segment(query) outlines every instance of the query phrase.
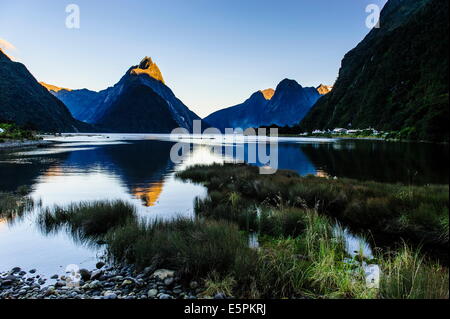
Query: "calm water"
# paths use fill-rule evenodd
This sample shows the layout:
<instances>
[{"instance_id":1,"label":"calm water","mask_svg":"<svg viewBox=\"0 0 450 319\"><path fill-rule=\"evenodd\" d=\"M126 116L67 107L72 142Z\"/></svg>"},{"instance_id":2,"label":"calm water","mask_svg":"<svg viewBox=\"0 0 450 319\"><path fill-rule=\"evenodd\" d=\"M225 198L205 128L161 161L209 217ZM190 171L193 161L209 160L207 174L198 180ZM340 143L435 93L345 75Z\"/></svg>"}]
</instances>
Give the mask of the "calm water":
<instances>
[{"instance_id":1,"label":"calm water","mask_svg":"<svg viewBox=\"0 0 450 319\"><path fill-rule=\"evenodd\" d=\"M144 135L108 135L58 138L58 143L50 147L9 153L0 153L0 191L12 191L25 184L32 188L32 198L42 201L42 206L63 205L71 202L110 199L122 199L135 204L141 216L149 218L172 218L179 215L193 216L193 201L196 196L203 196L207 193L202 186L182 182L174 178L174 173L192 164L220 162L225 160L213 153L210 145L195 144L191 154L178 164L173 164L170 158L170 151L173 144L166 136ZM348 177L358 179L419 184L430 183L448 183L448 170L449 150L447 145L422 144L345 140L307 140L282 138L278 147L280 168L295 170L303 175ZM82 267L93 268L97 260L102 254L101 248L79 242L64 231L53 234L44 234L36 224L37 210L12 221L0 220L0 272L19 266L26 270L36 268L43 275L63 274L67 265L76 264ZM248 145L239 145L243 150L247 154Z\"/></svg>"}]
</instances>

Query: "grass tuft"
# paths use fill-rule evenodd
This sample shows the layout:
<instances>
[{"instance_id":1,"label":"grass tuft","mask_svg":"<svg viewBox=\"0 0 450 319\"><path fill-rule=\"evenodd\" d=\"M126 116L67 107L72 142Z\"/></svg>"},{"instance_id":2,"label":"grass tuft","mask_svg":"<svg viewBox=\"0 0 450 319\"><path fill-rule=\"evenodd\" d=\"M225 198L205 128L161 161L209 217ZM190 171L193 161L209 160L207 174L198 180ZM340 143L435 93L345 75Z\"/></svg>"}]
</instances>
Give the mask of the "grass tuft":
<instances>
[{"instance_id":1,"label":"grass tuft","mask_svg":"<svg viewBox=\"0 0 450 319\"><path fill-rule=\"evenodd\" d=\"M66 207L57 206L45 209L39 216L38 221L41 228L44 232L49 233L54 232L64 227L68 228L73 235L80 239L98 238L104 235L110 230L126 223L131 220L136 219L135 207L128 203L121 201L97 201L93 202L83 202L76 204L71 204Z\"/></svg>"},{"instance_id":2,"label":"grass tuft","mask_svg":"<svg viewBox=\"0 0 450 319\"><path fill-rule=\"evenodd\" d=\"M380 287L380 294L382 298L391 299L449 299L449 273L448 268L444 268L438 264L426 261L419 251L415 251L405 245L398 251L394 252L382 259L382 272Z\"/></svg>"}]
</instances>

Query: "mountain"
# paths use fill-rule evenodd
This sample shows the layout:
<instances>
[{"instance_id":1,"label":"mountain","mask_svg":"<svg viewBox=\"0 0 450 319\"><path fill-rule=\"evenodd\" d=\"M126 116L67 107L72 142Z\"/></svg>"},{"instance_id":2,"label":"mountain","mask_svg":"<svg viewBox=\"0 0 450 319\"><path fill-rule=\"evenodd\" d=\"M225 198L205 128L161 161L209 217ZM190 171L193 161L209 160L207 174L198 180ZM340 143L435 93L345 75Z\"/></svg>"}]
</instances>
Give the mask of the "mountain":
<instances>
[{"instance_id":1,"label":"mountain","mask_svg":"<svg viewBox=\"0 0 450 319\"><path fill-rule=\"evenodd\" d=\"M320 97L319 92L314 88L304 88L293 80L285 79L277 86L276 90L271 89L255 92L251 97L241 104L214 112L204 119L208 124L221 130L225 128L240 128L245 129L251 127L258 127L266 125L276 124L281 126L292 125L298 123L302 119L312 106Z\"/></svg>"},{"instance_id":2,"label":"mountain","mask_svg":"<svg viewBox=\"0 0 450 319\"><path fill-rule=\"evenodd\" d=\"M300 124L301 129L308 131L316 129L331 129L339 127L366 128L370 127L385 131L399 131L402 138L436 141L448 141L449 137L448 123L449 119L448 36L444 36L449 31L448 0L389 0L381 12L380 28L375 28L352 50L345 55L339 72L339 76L331 92L320 99Z\"/></svg>"},{"instance_id":3,"label":"mountain","mask_svg":"<svg viewBox=\"0 0 450 319\"><path fill-rule=\"evenodd\" d=\"M279 126L291 126L296 124L301 121L321 96L315 87L306 87L304 88L294 80L285 79L279 83L272 98L268 102L263 111L260 117L260 125L268 125L275 124Z\"/></svg>"},{"instance_id":4,"label":"mountain","mask_svg":"<svg viewBox=\"0 0 450 319\"><path fill-rule=\"evenodd\" d=\"M95 117L97 108L101 103L105 97L105 94L86 89L72 90L69 89L53 90L51 85L46 84L45 86L49 91L66 105L74 117L79 120L90 123L95 123Z\"/></svg>"},{"instance_id":5,"label":"mountain","mask_svg":"<svg viewBox=\"0 0 450 319\"><path fill-rule=\"evenodd\" d=\"M275 94L275 90L271 88L263 90L260 91L263 95L266 100L270 100L273 96Z\"/></svg>"},{"instance_id":6,"label":"mountain","mask_svg":"<svg viewBox=\"0 0 450 319\"><path fill-rule=\"evenodd\" d=\"M96 93L87 89L79 90L49 90L53 94L66 104L76 118L96 125L107 131L126 133L166 133L177 127L182 127L192 131L193 125L193 120L201 120L198 116L187 108L174 94L170 88L166 85L159 67L149 57L145 57L139 64L130 68L116 85Z\"/></svg>"},{"instance_id":7,"label":"mountain","mask_svg":"<svg viewBox=\"0 0 450 319\"><path fill-rule=\"evenodd\" d=\"M252 94L247 100L240 104L214 112L204 119L208 124L223 131L226 128L240 128L244 130L250 127L259 127L260 122L259 117L261 112L264 108L268 101L262 90Z\"/></svg>"},{"instance_id":8,"label":"mountain","mask_svg":"<svg viewBox=\"0 0 450 319\"><path fill-rule=\"evenodd\" d=\"M0 122L13 122L20 126L36 129L45 132L88 132L94 130L91 126L74 119L65 105L51 94L41 85L36 80L23 64L12 61L0 48Z\"/></svg>"},{"instance_id":9,"label":"mountain","mask_svg":"<svg viewBox=\"0 0 450 319\"><path fill-rule=\"evenodd\" d=\"M331 86L329 86L321 84L316 88L319 93L319 94L324 95L325 95L332 91L333 87Z\"/></svg>"},{"instance_id":10,"label":"mountain","mask_svg":"<svg viewBox=\"0 0 450 319\"><path fill-rule=\"evenodd\" d=\"M58 92L63 90L67 91L71 91L70 89L58 87L50 84L48 84L44 82L39 82L39 84L40 84L46 88L48 88L46 89L52 92Z\"/></svg>"}]
</instances>

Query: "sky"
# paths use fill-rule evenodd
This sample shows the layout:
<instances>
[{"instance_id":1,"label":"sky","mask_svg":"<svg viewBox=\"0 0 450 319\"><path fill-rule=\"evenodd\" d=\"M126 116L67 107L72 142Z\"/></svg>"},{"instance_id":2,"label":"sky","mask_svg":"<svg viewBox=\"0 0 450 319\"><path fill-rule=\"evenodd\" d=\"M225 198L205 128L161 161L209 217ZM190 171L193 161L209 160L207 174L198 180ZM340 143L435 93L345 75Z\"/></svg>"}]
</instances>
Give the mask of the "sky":
<instances>
[{"instance_id":1,"label":"sky","mask_svg":"<svg viewBox=\"0 0 450 319\"><path fill-rule=\"evenodd\" d=\"M365 8L370 4L377 4L381 9L387 0L152 0L19 0L0 0L0 47L16 60L25 64L38 81L73 89L86 88L98 91L114 85L132 65L137 65L143 57L150 56L160 67L166 83L188 107L202 117L216 110L241 103L253 93L261 89L274 88L284 78L294 79L303 86L332 85L336 79L343 56L360 42L369 31L365 22L368 15ZM66 7L71 4L77 4L80 10L80 28L67 28L66 21L71 12L66 13Z\"/></svg>"}]
</instances>

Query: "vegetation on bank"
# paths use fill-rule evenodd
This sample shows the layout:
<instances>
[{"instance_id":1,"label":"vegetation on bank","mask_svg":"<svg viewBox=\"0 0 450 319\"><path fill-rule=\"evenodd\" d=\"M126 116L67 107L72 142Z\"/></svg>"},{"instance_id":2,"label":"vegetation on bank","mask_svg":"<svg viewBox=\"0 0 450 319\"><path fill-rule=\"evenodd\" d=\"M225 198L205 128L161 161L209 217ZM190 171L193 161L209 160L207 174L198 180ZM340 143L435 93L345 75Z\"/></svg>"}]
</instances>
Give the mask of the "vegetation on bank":
<instances>
[{"instance_id":1,"label":"vegetation on bank","mask_svg":"<svg viewBox=\"0 0 450 319\"><path fill-rule=\"evenodd\" d=\"M424 256L418 248L405 243L388 249L376 249L373 256L367 256L362 252L348 252L341 228L336 227L336 219L354 219L354 226L389 234L400 240L407 231L415 231L425 240L446 245L448 241L448 188L441 186L415 187L346 180L331 180L299 176L294 172L282 171L272 176L259 175L257 168L244 165L232 165L195 166L179 173L177 177L204 183L209 191L207 197L195 201L196 218L178 218L168 221L150 221L139 218L133 205L120 201L87 202L43 209L37 218L42 230L50 233L64 229L77 240L94 244L106 244L106 252L112 262L134 264L137 269L152 268L164 268L176 270L185 280L201 279L205 297L220 293L240 298L449 298L449 270L437 262ZM2 214L12 211L21 202L14 199L27 197L28 190L22 189L14 193L0 196L0 210ZM379 265L381 269L380 281L369 286L365 266L369 264ZM249 231L259 234L259 247L249 245Z\"/></svg>"},{"instance_id":2,"label":"vegetation on bank","mask_svg":"<svg viewBox=\"0 0 450 319\"><path fill-rule=\"evenodd\" d=\"M74 236L74 238L81 240L88 239L97 239L106 234L109 230L124 224L130 220L134 220L136 217L135 207L128 203L121 201L96 201L94 202L83 202L69 205L66 207L56 206L52 208L47 208L39 214L38 222L42 230L46 233L51 233L57 231L62 228L68 229Z\"/></svg>"},{"instance_id":3,"label":"vegetation on bank","mask_svg":"<svg viewBox=\"0 0 450 319\"><path fill-rule=\"evenodd\" d=\"M448 185L432 185L418 186L359 181L347 179L329 179L312 176L300 177L297 173L289 171L279 171L274 175L260 175L258 168L246 165L218 164L209 166L194 166L178 174L178 178L204 184L209 190L207 198L196 200L196 211L200 216L220 218L236 222L244 229L258 230L258 226L264 228L264 215L273 216L273 208L283 208L283 210L291 210L309 208L335 219L357 231L370 231L376 239L385 237L411 240L417 243L430 243L448 248L449 192ZM258 216L262 217L262 222L257 225ZM285 216L292 216L293 212L288 212Z\"/></svg>"},{"instance_id":4,"label":"vegetation on bank","mask_svg":"<svg viewBox=\"0 0 450 319\"><path fill-rule=\"evenodd\" d=\"M214 189L205 200L196 200L197 218L147 222L138 220L134 214L116 213L123 211L126 204L118 202L101 205L95 202L87 210L86 205L72 205L61 214L61 208L47 212L41 220L51 228L55 225L65 225L72 229L88 233L91 238L102 238L107 244L107 250L112 260L134 264L141 269L145 267L176 269L184 277L204 278L205 294L221 292L238 297L261 298L448 298L448 269L427 260L417 252L405 245L394 251L378 252L371 261L361 254L352 257L346 249L342 236L336 234L333 219L320 212L321 204L308 208L308 200L299 199L295 201L283 200L280 192L275 192L275 197L262 199L254 194L253 206L259 201L261 208L252 210L241 194L225 180L241 184L251 180L253 168L244 166L216 166L222 168L222 174L213 174L217 179L210 178L214 167L199 170L195 167L179 174L190 174L190 179L203 173L202 178L210 179L207 188ZM362 261L379 264L383 270L379 290L367 286ZM260 235L260 248L256 249L249 248L246 229L257 231ZM301 178L290 172L282 172L273 180ZM263 181L253 181L262 191L264 187ZM226 197L218 190L226 189ZM323 190L322 197L328 193Z\"/></svg>"},{"instance_id":5,"label":"vegetation on bank","mask_svg":"<svg viewBox=\"0 0 450 319\"><path fill-rule=\"evenodd\" d=\"M18 127L18 126L14 124L4 123L0 123L0 143L3 143L9 140L21 140L19 141L28 140L37 140L41 139L36 136L36 132L34 130Z\"/></svg>"},{"instance_id":6,"label":"vegetation on bank","mask_svg":"<svg viewBox=\"0 0 450 319\"><path fill-rule=\"evenodd\" d=\"M342 236L335 232L333 223L329 218L309 209L304 209L303 214L297 213L297 221L286 211L273 214L272 222L265 225L267 235L263 236L259 249L250 248L247 233L240 230L235 223L221 219L205 218L200 217L192 219L180 218L170 221L159 221L147 222L138 219L131 214L126 217L127 221L123 223L124 215L116 216L127 204L120 202L101 204L97 203L89 208L90 214L86 214L86 205L70 205L70 217L62 219L64 223L55 222L53 217L40 220L51 228L55 225L74 227L79 231L89 230L89 236L82 236L87 239L104 239L111 260L134 264L140 269L146 267L175 269L184 279L203 278L204 296L220 293L241 298L414 298L418 297L433 298L448 298L448 269L429 262L406 246L395 253L378 254L373 261L381 265L383 273L379 289L371 288L367 284L361 261L365 258L360 254L352 258L346 250ZM79 227L81 220L91 228ZM284 235L298 232L299 236ZM105 225L111 227L105 234Z\"/></svg>"}]
</instances>

